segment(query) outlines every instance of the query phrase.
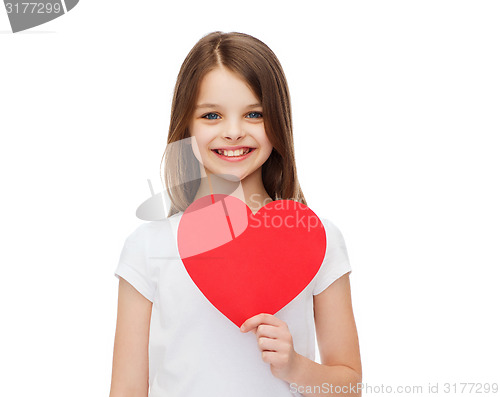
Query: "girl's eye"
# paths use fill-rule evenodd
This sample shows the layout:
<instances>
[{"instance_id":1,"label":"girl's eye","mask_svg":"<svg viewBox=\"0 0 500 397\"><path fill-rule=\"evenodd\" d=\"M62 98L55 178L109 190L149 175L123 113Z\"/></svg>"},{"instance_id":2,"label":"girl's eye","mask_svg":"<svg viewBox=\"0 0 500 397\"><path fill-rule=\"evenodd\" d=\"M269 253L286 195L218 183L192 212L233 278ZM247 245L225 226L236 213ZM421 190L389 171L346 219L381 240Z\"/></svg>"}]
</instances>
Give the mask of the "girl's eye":
<instances>
[{"instance_id":1,"label":"girl's eye","mask_svg":"<svg viewBox=\"0 0 500 397\"><path fill-rule=\"evenodd\" d=\"M212 113L208 113L201 117L203 118L210 119L208 120L213 120L217 119L218 115L216 113L210 112ZM208 116L210 117L207 117ZM213 117L214 116L216 117Z\"/></svg>"},{"instance_id":2,"label":"girl's eye","mask_svg":"<svg viewBox=\"0 0 500 397\"><path fill-rule=\"evenodd\" d=\"M262 118L263 116L261 112L256 112L254 111L249 113L250 118Z\"/></svg>"},{"instance_id":3,"label":"girl's eye","mask_svg":"<svg viewBox=\"0 0 500 397\"><path fill-rule=\"evenodd\" d=\"M211 120L216 120L221 117L218 114L211 112L202 116L202 118L208 119ZM248 114L249 118L262 118L263 116L261 112L257 112L253 111Z\"/></svg>"}]
</instances>

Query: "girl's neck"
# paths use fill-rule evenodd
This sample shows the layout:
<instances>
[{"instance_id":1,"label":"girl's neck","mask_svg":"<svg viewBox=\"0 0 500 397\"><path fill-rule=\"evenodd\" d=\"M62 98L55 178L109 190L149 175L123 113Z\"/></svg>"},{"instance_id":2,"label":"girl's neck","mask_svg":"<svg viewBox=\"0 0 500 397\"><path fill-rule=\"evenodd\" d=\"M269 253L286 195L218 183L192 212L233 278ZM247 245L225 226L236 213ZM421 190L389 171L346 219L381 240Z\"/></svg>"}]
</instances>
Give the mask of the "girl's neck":
<instances>
[{"instance_id":1,"label":"girl's neck","mask_svg":"<svg viewBox=\"0 0 500 397\"><path fill-rule=\"evenodd\" d=\"M207 170L203 169L201 179L200 186L195 196L194 200L198 199L207 195L214 194L225 194L233 196L245 202L246 204L254 214L263 206L272 201L272 199L265 189L262 179L262 169L260 168L240 181L236 180L233 181L228 178L223 178L211 173Z\"/></svg>"}]
</instances>

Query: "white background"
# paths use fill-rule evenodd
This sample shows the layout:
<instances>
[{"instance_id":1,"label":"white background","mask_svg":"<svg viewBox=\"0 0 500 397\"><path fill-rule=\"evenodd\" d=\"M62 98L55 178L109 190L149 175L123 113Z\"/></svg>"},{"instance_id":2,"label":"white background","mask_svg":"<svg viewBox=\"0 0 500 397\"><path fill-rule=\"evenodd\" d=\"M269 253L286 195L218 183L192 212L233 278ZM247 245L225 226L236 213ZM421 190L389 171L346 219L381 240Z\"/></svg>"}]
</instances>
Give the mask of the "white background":
<instances>
[{"instance_id":1,"label":"white background","mask_svg":"<svg viewBox=\"0 0 500 397\"><path fill-rule=\"evenodd\" d=\"M0 65L1 275L1 396L96 396L109 394L116 313L118 281L113 274L125 237L143 221L135 217L135 208L150 195L147 179L160 191L160 161L166 143L171 99L177 73L187 52L205 34L215 30L246 32L264 41L280 58L290 86L299 177L310 208L335 222L344 235L353 269L351 277L353 305L359 336L365 382L371 386L424 385L449 382L500 382L500 327L498 322L500 242L499 134L500 84L500 5L495 1L355 1L351 2L235 1L82 1L66 15L28 31L11 34L5 10L0 6Z\"/></svg>"}]
</instances>

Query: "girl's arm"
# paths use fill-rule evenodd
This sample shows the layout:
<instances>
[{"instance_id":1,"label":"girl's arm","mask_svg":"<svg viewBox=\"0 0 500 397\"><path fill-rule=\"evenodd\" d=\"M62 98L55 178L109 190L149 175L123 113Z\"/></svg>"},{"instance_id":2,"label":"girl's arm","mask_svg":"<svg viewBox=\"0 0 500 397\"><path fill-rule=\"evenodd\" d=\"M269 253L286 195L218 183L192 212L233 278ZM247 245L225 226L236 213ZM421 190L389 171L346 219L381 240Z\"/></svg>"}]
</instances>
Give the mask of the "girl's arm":
<instances>
[{"instance_id":1,"label":"girl's arm","mask_svg":"<svg viewBox=\"0 0 500 397\"><path fill-rule=\"evenodd\" d=\"M149 331L152 303L142 295L128 282L120 276L119 285L117 319L114 348L110 397L148 397L148 382L149 372L148 355Z\"/></svg>"},{"instance_id":2,"label":"girl's arm","mask_svg":"<svg viewBox=\"0 0 500 397\"><path fill-rule=\"evenodd\" d=\"M362 369L358 337L352 306L349 274L348 272L334 282L320 294L314 296L314 313L318 347L322 364L317 363L301 355L298 355L298 364L286 379L290 384L295 386L306 396L324 396L328 395L361 396ZM308 386L316 386L316 392L303 392ZM314 387L308 389L314 391ZM335 393L336 389L341 393ZM301 391L299 386L303 386Z\"/></svg>"}]
</instances>

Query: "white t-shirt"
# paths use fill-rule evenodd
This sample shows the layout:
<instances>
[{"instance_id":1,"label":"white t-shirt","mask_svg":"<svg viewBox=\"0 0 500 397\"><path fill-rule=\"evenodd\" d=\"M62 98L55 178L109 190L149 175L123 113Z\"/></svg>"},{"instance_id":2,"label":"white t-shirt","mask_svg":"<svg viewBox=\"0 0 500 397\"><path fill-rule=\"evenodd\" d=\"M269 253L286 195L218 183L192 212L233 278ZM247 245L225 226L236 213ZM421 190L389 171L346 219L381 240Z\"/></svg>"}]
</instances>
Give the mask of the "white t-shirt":
<instances>
[{"instance_id":1,"label":"white t-shirt","mask_svg":"<svg viewBox=\"0 0 500 397\"><path fill-rule=\"evenodd\" d=\"M189 276L180 258L177 247L177 229L182 213L178 213L164 220L145 222L138 227L126 238L114 276L124 278L139 292L153 303L151 317L149 343L149 397L198 397L202 396L233 397L280 397L301 396L287 382L273 376L268 363L263 362L255 334L251 332L244 333L209 302ZM274 315L288 324L296 352L311 359L315 360L315 332L313 308L313 295L319 294L338 278L351 270L344 239L339 229L331 221L321 218L328 238L325 258L317 274L305 289Z\"/></svg>"}]
</instances>

